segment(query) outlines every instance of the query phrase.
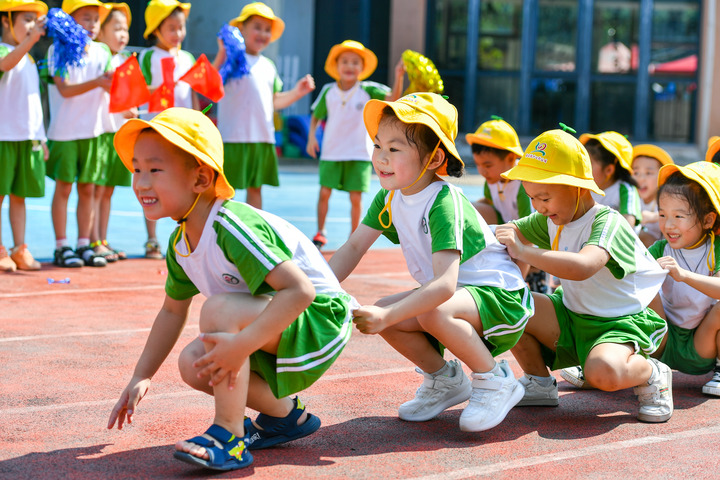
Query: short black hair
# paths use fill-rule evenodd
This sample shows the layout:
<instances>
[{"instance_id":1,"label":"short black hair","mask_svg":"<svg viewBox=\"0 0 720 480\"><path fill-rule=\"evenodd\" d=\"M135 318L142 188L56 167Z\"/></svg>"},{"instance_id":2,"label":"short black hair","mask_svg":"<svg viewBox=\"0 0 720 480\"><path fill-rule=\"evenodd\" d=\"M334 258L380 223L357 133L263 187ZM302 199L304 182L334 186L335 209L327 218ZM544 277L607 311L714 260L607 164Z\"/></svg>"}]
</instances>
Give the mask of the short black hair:
<instances>
[{"instance_id":1,"label":"short black hair","mask_svg":"<svg viewBox=\"0 0 720 480\"><path fill-rule=\"evenodd\" d=\"M471 143L471 150L473 154L479 154L488 153L496 156L501 159L505 157L510 151L489 146L477 143Z\"/></svg>"},{"instance_id":2,"label":"short black hair","mask_svg":"<svg viewBox=\"0 0 720 480\"><path fill-rule=\"evenodd\" d=\"M605 148L599 140L595 139L589 139L585 145L587 151L591 158L601 163L604 167L610 165L616 165L612 179L616 181L622 181L632 185L637 188L638 184L632 176L631 172L623 168L616 156Z\"/></svg>"}]
</instances>

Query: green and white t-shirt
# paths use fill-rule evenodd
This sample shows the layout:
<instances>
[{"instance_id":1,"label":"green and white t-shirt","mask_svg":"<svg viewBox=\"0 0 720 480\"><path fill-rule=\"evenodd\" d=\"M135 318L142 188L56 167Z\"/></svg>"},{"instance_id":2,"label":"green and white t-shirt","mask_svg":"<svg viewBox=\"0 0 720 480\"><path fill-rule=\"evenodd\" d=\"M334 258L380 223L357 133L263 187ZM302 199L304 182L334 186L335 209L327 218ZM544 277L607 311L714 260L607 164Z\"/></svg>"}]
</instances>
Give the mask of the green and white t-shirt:
<instances>
[{"instance_id":1,"label":"green and white t-shirt","mask_svg":"<svg viewBox=\"0 0 720 480\"><path fill-rule=\"evenodd\" d=\"M258 143L275 144L274 107L273 101L275 93L282 91L283 83L279 76L274 63L266 57L261 55L251 55L245 54L250 70L249 74L243 77L230 79L224 84L225 94L218 103L217 124L219 130L225 143Z\"/></svg>"},{"instance_id":2,"label":"green and white t-shirt","mask_svg":"<svg viewBox=\"0 0 720 480\"><path fill-rule=\"evenodd\" d=\"M559 237L558 251L578 252L587 245L597 245L609 253L610 259L604 268L588 279L580 281L561 279L564 305L574 313L613 318L639 313L645 309L658 292L666 276L666 271L660 268L624 218L617 211L606 206L596 204L580 218L564 226ZM537 212L513 222L528 240L542 249L550 249L559 227L550 220Z\"/></svg>"},{"instance_id":3,"label":"green and white t-shirt","mask_svg":"<svg viewBox=\"0 0 720 480\"><path fill-rule=\"evenodd\" d=\"M276 266L285 261L292 261L307 275L315 287L316 293L332 295L345 292L322 255L307 237L289 223L276 216L243 203L217 199L209 215L198 245L188 258L175 254L175 247L183 255L187 255L187 245L180 240L174 247L175 231L172 236L167 252L168 276L165 287L167 295L174 299L183 300L200 293L207 297L220 293L241 292L257 295L272 292L272 288L265 282L265 278Z\"/></svg>"},{"instance_id":4,"label":"green and white t-shirt","mask_svg":"<svg viewBox=\"0 0 720 480\"><path fill-rule=\"evenodd\" d=\"M636 220L635 225L639 225L642 219L641 200L637 188L630 184L622 181L617 181L612 185L604 189L605 197L594 192L591 192L593 198L598 204L608 206L618 211L623 215L633 215Z\"/></svg>"},{"instance_id":5,"label":"green and white t-shirt","mask_svg":"<svg viewBox=\"0 0 720 480\"><path fill-rule=\"evenodd\" d=\"M396 191L391 203L392 223L387 229L381 225L378 216L385 206L389 192L383 189L379 190L362 223L381 232L391 241L401 246L409 272L414 279L422 285L434 278L432 263L432 253L443 250L458 250L461 256L458 277L458 286L470 285L499 287L513 292L526 287L520 271L510 258L504 246L498 242L489 227L460 189L443 181L436 181L420 192L412 195L403 195L401 191ZM383 215L383 222L387 223L387 211Z\"/></svg>"},{"instance_id":6,"label":"green and white t-shirt","mask_svg":"<svg viewBox=\"0 0 720 480\"><path fill-rule=\"evenodd\" d=\"M669 274L663 283L660 293L667 320L682 328L693 329L699 325L713 306L717 303L717 299L711 298L685 283L675 281ZM670 247L666 239L659 240L649 248L650 254L656 259L666 256L674 258L680 267L689 271L707 276L716 274L720 269L717 259L720 254L720 238L715 238L714 246L710 245L709 238L702 246L692 249L674 249ZM708 265L708 259L712 256L711 247L714 251L715 266L712 274Z\"/></svg>"},{"instance_id":7,"label":"green and white t-shirt","mask_svg":"<svg viewBox=\"0 0 720 480\"><path fill-rule=\"evenodd\" d=\"M4 118L0 122L0 141L46 140L46 135L43 120L43 113L40 92L40 82L37 68L30 55L26 54L15 67L6 72L0 72L0 105L2 109ZM16 48L5 43L0 43L0 59L6 56Z\"/></svg>"},{"instance_id":8,"label":"green and white t-shirt","mask_svg":"<svg viewBox=\"0 0 720 480\"><path fill-rule=\"evenodd\" d=\"M485 183L484 196L490 203L500 214L504 222L509 222L516 219L525 217L534 211L530 200L522 186L522 182L518 180L511 180L504 183L500 181L493 184Z\"/></svg>"},{"instance_id":9,"label":"green and white t-shirt","mask_svg":"<svg viewBox=\"0 0 720 480\"><path fill-rule=\"evenodd\" d=\"M373 141L368 135L363 119L363 110L366 103L371 99L384 100L391 91L389 87L375 82L363 81L357 83L347 91L342 91L336 82L324 85L320 93L311 108L313 117L322 120L327 120L324 126L320 159L329 161L371 160Z\"/></svg>"},{"instance_id":10,"label":"green and white t-shirt","mask_svg":"<svg viewBox=\"0 0 720 480\"><path fill-rule=\"evenodd\" d=\"M195 63L195 58L191 53L184 50L177 51L177 54L173 54L166 50L153 46L141 52L139 58L141 70L149 87L158 87L163 83L162 66L162 59L172 57L174 60L174 69L173 73L174 87L174 107L193 108L192 101L192 90L189 84L178 80L189 71ZM145 120L151 120L158 112L153 113L141 114L140 117ZM146 106L141 108L145 110Z\"/></svg>"}]
</instances>

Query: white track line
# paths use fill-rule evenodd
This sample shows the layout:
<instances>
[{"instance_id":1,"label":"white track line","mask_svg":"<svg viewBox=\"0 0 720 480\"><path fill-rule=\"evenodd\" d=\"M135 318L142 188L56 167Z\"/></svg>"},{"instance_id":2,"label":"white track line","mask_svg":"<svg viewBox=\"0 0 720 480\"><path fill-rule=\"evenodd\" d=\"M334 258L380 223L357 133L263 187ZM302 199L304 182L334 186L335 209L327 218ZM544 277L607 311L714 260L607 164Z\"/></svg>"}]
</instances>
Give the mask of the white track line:
<instances>
[{"instance_id":1,"label":"white track line","mask_svg":"<svg viewBox=\"0 0 720 480\"><path fill-rule=\"evenodd\" d=\"M78 294L93 293L110 293L126 291L151 290L164 289L166 285L151 284L153 285L146 285L127 287L96 288L92 289L62 289L37 292L23 292L4 294L0 294L0 298L14 298L31 297L53 295Z\"/></svg>"}]
</instances>

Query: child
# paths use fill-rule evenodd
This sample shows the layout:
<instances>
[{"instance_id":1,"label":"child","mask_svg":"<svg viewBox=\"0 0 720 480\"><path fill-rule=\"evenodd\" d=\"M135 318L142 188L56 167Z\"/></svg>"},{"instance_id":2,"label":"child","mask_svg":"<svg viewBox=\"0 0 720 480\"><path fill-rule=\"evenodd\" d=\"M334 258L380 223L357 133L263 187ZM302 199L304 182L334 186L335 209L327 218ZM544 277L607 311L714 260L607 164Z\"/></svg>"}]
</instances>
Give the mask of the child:
<instances>
[{"instance_id":1,"label":"child","mask_svg":"<svg viewBox=\"0 0 720 480\"><path fill-rule=\"evenodd\" d=\"M518 136L512 126L499 117L493 115L492 119L481 124L474 134L466 134L466 141L471 147L474 161L480 174L485 178L485 196L474 204L488 224L502 224L529 215L532 211L532 207L520 181L505 180L500 175L514 166L523 153Z\"/></svg>"},{"instance_id":2,"label":"child","mask_svg":"<svg viewBox=\"0 0 720 480\"><path fill-rule=\"evenodd\" d=\"M605 192L605 196L592 192L593 199L599 204L609 206L620 212L633 227L640 224L642 217L641 205L635 181L632 177L632 146L626 137L616 132L608 131L596 135L586 134L581 135L579 140L586 148L591 160L593 177L597 186Z\"/></svg>"},{"instance_id":3,"label":"child","mask_svg":"<svg viewBox=\"0 0 720 480\"><path fill-rule=\"evenodd\" d=\"M56 240L56 249L54 253L54 264L63 267L79 267L83 265L101 267L107 265L106 259L96 254L90 245L95 199L95 187L102 177L107 147L100 137L103 133L102 110L104 91L109 91L112 81L110 70L111 53L106 45L92 41L87 46L83 66L71 66L64 72L57 71L53 61L54 45L48 50L48 68L53 81L49 86L50 122L48 133L50 148L46 174L57 182L52 202L52 217ZM63 0L62 9L87 31L91 39L96 39L101 25L111 8L97 0ZM77 182L78 201L77 206L78 240L75 252L69 245L66 232L68 199L74 182Z\"/></svg>"},{"instance_id":4,"label":"child","mask_svg":"<svg viewBox=\"0 0 720 480\"><path fill-rule=\"evenodd\" d=\"M713 163L720 164L720 136L712 136L708 141L708 147L706 153L705 160Z\"/></svg>"},{"instance_id":5,"label":"child","mask_svg":"<svg viewBox=\"0 0 720 480\"><path fill-rule=\"evenodd\" d=\"M207 297L200 314L200 336L183 349L178 362L182 378L192 387L215 396L215 421L205 434L177 444L175 457L185 462L216 470L231 470L250 465L253 456L245 448L263 448L306 436L319 429L320 419L307 413L301 401L288 396L307 388L327 370L340 353L351 335L351 310L354 300L345 293L317 248L301 232L284 220L230 199L235 195L223 172L222 138L213 123L199 111L170 107L150 121L131 119L116 133L114 143L123 164L133 171L133 189L148 218L170 217L180 223L168 246L166 296L131 380L111 413L107 428L132 422L133 411L150 386L150 380L175 344L185 324L193 296L200 292ZM243 421L246 404L262 413L253 421Z\"/></svg>"},{"instance_id":6,"label":"child","mask_svg":"<svg viewBox=\"0 0 720 480\"><path fill-rule=\"evenodd\" d=\"M39 270L42 266L32 256L25 243L26 197L43 197L45 169L43 154L46 139L43 118L38 70L28 52L45 33L45 17L49 7L43 2L0 0L0 31L3 39L0 45L0 103L5 113L0 126L0 207L5 195L9 195L10 224L13 232L14 247L10 251L10 256L0 240L0 271Z\"/></svg>"},{"instance_id":7,"label":"child","mask_svg":"<svg viewBox=\"0 0 720 480\"><path fill-rule=\"evenodd\" d=\"M670 155L663 149L654 145L644 144L633 147L632 175L638 186L638 192L642 203L641 210L641 230L637 234L647 248L662 237L658 224L657 202L658 178L658 172L662 166L674 163Z\"/></svg>"},{"instance_id":8,"label":"child","mask_svg":"<svg viewBox=\"0 0 720 480\"><path fill-rule=\"evenodd\" d=\"M408 421L428 421L448 408L470 399L460 418L460 429L466 431L483 431L498 425L525 393L506 361L497 362L492 358L510 349L521 335L526 321L533 312L532 298L517 267L493 236L490 229L460 190L440 179L437 174L461 176L464 165L454 145L457 128L457 110L440 95L429 93L405 95L396 102L369 100L364 109L364 123L374 142L373 165L382 187L360 226L329 261L340 281L348 276L381 233L402 247L410 273L420 284L419 288L383 298L373 306L363 306L353 312L355 325L365 334L379 333L390 345L416 365L424 380L414 399L399 406L399 418ZM446 362L442 356L445 346L473 370L471 383L458 360Z\"/></svg>"},{"instance_id":9,"label":"child","mask_svg":"<svg viewBox=\"0 0 720 480\"><path fill-rule=\"evenodd\" d=\"M146 28L143 35L153 46L141 52L139 59L141 70L152 93L163 83L162 59L170 57L174 59L174 106L199 109L199 102L197 96L192 90L189 84L178 81L195 63L195 58L191 53L181 49L181 45L186 36L186 23L191 7L191 3L182 3L177 0L150 0L146 6L145 15ZM145 245L145 257L152 259L162 259L163 255L156 235L156 222L146 218L146 227L148 234L148 239ZM142 119L149 120L156 114L154 113L140 115Z\"/></svg>"},{"instance_id":10,"label":"child","mask_svg":"<svg viewBox=\"0 0 720 480\"><path fill-rule=\"evenodd\" d=\"M105 95L104 102L103 119L105 123L105 133L100 137L107 145L107 166L102 179L97 188L97 200L92 241L91 245L94 249L95 253L101 255L109 262L128 258L125 252L113 249L107 242L107 233L113 192L116 186L131 186L131 175L127 168L121 162L112 144L114 134L117 130L127 119L137 116L137 109L126 112L112 114L108 112L109 100L109 95ZM128 55L122 52L129 42L129 27L131 19L131 12L129 6L125 3L108 3L112 10L101 26L98 40L108 46L112 54L111 67L113 71L128 59Z\"/></svg>"},{"instance_id":11,"label":"child","mask_svg":"<svg viewBox=\"0 0 720 480\"><path fill-rule=\"evenodd\" d=\"M720 166L713 163L697 162L684 167L669 164L660 170L658 182L660 186L658 195L659 225L664 238L648 249L657 262L669 272L660 292L662 306L657 308L658 313L663 312L667 318L669 330L661 346L653 355L671 368L693 375L700 375L715 370L712 379L702 387L703 393L720 396L720 363L716 363L720 348L720 273L720 265L717 261L720 250L720 239L715 238L714 232L720 225Z\"/></svg>"},{"instance_id":12,"label":"child","mask_svg":"<svg viewBox=\"0 0 720 480\"><path fill-rule=\"evenodd\" d=\"M378 64L375 54L360 43L352 40L347 40L332 47L325 63L325 70L335 81L324 86L311 108L312 113L306 152L315 159L320 151L319 172L320 190L317 208L318 220L318 232L312 240L319 249L327 243L325 225L329 200L333 189L349 192L351 207L351 232L358 227L362 210L362 193L369 191L372 167L371 161L372 143L365 130L362 120L362 108L369 99L396 100L402 92L404 69L401 61L396 67L394 87L392 92L384 85L364 80L372 74ZM322 120L326 120L323 132L323 143L321 151L316 138L317 124Z\"/></svg>"},{"instance_id":13,"label":"child","mask_svg":"<svg viewBox=\"0 0 720 480\"><path fill-rule=\"evenodd\" d=\"M291 91L282 92L283 84L273 62L260 53L283 34L285 23L276 16L271 8L259 1L243 6L239 16L229 22L231 26L238 27L245 41L245 51L250 73L243 77L229 80L225 85L225 95L218 103L217 123L225 143L225 166L228 179L236 189L247 189L247 203L258 208L262 208L261 185L279 186L278 164L275 142L274 111L286 108L315 89L314 80L309 74L299 80ZM219 50L213 64L217 69L225 62L226 54L223 44L218 40Z\"/></svg>"},{"instance_id":14,"label":"child","mask_svg":"<svg viewBox=\"0 0 720 480\"><path fill-rule=\"evenodd\" d=\"M517 165L501 176L521 181L537 212L496 229L497 239L506 246L510 255L560 278L563 286L550 295L535 294L536 314L529 322L513 353L527 375L520 380L527 392L519 405L558 406L557 382L549 375L546 365L554 369L581 364L589 381L598 388L609 392L634 386L640 401L639 420L649 422L665 422L673 412L671 370L658 360L646 357L656 351L667 328L665 321L647 307L658 291L666 274L651 257L632 229L617 211L594 201L591 193L603 194L593 180L591 162L585 149L576 138L562 130L553 130L544 133L532 141Z\"/></svg>"}]
</instances>

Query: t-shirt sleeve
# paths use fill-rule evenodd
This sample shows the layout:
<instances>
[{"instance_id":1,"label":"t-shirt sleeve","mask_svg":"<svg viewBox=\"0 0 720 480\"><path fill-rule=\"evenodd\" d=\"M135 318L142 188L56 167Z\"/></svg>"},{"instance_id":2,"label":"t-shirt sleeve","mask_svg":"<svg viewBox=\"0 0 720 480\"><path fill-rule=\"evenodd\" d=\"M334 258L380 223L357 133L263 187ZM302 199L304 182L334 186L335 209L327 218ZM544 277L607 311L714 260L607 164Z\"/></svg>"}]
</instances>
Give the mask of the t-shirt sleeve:
<instances>
[{"instance_id":1,"label":"t-shirt sleeve","mask_svg":"<svg viewBox=\"0 0 720 480\"><path fill-rule=\"evenodd\" d=\"M106 60L105 65L103 71L105 72L109 72L113 70L112 63L112 57L113 57L112 53L110 49L105 43L99 42L94 42L97 43L101 47L103 51L106 56Z\"/></svg>"},{"instance_id":2,"label":"t-shirt sleeve","mask_svg":"<svg viewBox=\"0 0 720 480\"><path fill-rule=\"evenodd\" d=\"M647 248L649 252L653 258L657 259L661 258L664 254L664 250L668 240L660 239Z\"/></svg>"},{"instance_id":3,"label":"t-shirt sleeve","mask_svg":"<svg viewBox=\"0 0 720 480\"><path fill-rule=\"evenodd\" d=\"M522 218L527 216L532 213L532 207L531 202L523 186L521 184L517 196L518 214L518 218Z\"/></svg>"},{"instance_id":4,"label":"t-shirt sleeve","mask_svg":"<svg viewBox=\"0 0 720 480\"><path fill-rule=\"evenodd\" d=\"M619 204L619 210L622 215L631 215L635 217L635 225L640 225L642 218L642 206L637 189L631 185L623 182L620 186L619 193L620 197Z\"/></svg>"},{"instance_id":5,"label":"t-shirt sleeve","mask_svg":"<svg viewBox=\"0 0 720 480\"><path fill-rule=\"evenodd\" d=\"M326 96L333 84L325 84L320 93L316 99L313 103L311 107L312 116L319 120L326 119L328 114L327 109Z\"/></svg>"},{"instance_id":6,"label":"t-shirt sleeve","mask_svg":"<svg viewBox=\"0 0 720 480\"><path fill-rule=\"evenodd\" d=\"M168 271L165 287L165 291L168 296L176 300L185 300L199 293L198 288L194 285L180 265L177 263L174 246L174 241L177 231L177 229L171 234L166 256L166 263Z\"/></svg>"},{"instance_id":7,"label":"t-shirt sleeve","mask_svg":"<svg viewBox=\"0 0 720 480\"><path fill-rule=\"evenodd\" d=\"M720 258L720 238L715 238L714 244L713 249L714 247L714 258L713 256L714 263L714 267L713 274L717 274L720 270L720 263L717 258Z\"/></svg>"},{"instance_id":8,"label":"t-shirt sleeve","mask_svg":"<svg viewBox=\"0 0 720 480\"><path fill-rule=\"evenodd\" d=\"M431 252L433 253L444 250L454 250L463 251L463 235L464 221L462 216L463 212L461 203L455 201L455 197L449 188L445 187L439 192L430 208L428 215L428 221L431 237Z\"/></svg>"},{"instance_id":9,"label":"t-shirt sleeve","mask_svg":"<svg viewBox=\"0 0 720 480\"><path fill-rule=\"evenodd\" d=\"M151 62L152 54L152 49L146 49L140 52L139 58L140 68L143 75L148 86L152 85L152 66Z\"/></svg>"},{"instance_id":10,"label":"t-shirt sleeve","mask_svg":"<svg viewBox=\"0 0 720 480\"><path fill-rule=\"evenodd\" d=\"M10 50L10 49L3 45L0 45L0 58L3 58L9 54ZM3 71L0 71L0 79L1 79L4 73Z\"/></svg>"},{"instance_id":11,"label":"t-shirt sleeve","mask_svg":"<svg viewBox=\"0 0 720 480\"><path fill-rule=\"evenodd\" d=\"M388 86L375 82L361 82L361 88L366 91L369 95L371 99L375 99L384 100L392 91Z\"/></svg>"},{"instance_id":12,"label":"t-shirt sleeve","mask_svg":"<svg viewBox=\"0 0 720 480\"><path fill-rule=\"evenodd\" d=\"M380 189L373 200L362 222L369 227L379 231L394 244L399 244L399 239L394 224L392 224L387 228L380 224L379 216L385 206L389 192L384 189ZM383 217L383 222L387 222L389 217L388 210L382 213Z\"/></svg>"},{"instance_id":13,"label":"t-shirt sleeve","mask_svg":"<svg viewBox=\"0 0 720 480\"><path fill-rule=\"evenodd\" d=\"M529 215L513 221L513 223L527 240L543 249L550 249L551 247L546 217L536 212Z\"/></svg>"},{"instance_id":14,"label":"t-shirt sleeve","mask_svg":"<svg viewBox=\"0 0 720 480\"><path fill-rule=\"evenodd\" d=\"M283 89L283 82L279 75L277 71L277 69L273 61L269 59L268 60L271 64L275 73L274 79L273 82L273 93L278 93L282 91Z\"/></svg>"},{"instance_id":15,"label":"t-shirt sleeve","mask_svg":"<svg viewBox=\"0 0 720 480\"><path fill-rule=\"evenodd\" d=\"M605 208L596 214L589 238L586 244L598 246L604 249L609 253L610 257L606 266L615 278L619 279L636 272L637 268L635 260L636 236L631 227L619 212L609 208Z\"/></svg>"},{"instance_id":16,"label":"t-shirt sleeve","mask_svg":"<svg viewBox=\"0 0 720 480\"><path fill-rule=\"evenodd\" d=\"M491 193L489 185L486 181L484 187L483 191L484 193L484 198L487 200L490 205L493 205L493 202Z\"/></svg>"}]
</instances>

